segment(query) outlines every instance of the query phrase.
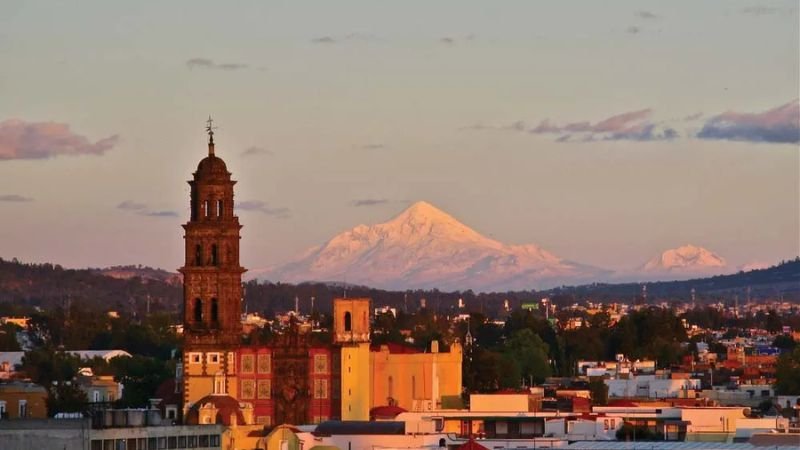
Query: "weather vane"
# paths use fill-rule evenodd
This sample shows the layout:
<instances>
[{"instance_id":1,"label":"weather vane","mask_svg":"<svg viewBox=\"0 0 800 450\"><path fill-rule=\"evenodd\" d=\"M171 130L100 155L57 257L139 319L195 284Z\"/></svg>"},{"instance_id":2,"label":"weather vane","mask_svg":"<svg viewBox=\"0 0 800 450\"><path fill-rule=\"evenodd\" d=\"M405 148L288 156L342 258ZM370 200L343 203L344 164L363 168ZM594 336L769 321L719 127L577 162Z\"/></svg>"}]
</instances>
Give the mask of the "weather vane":
<instances>
[{"instance_id":1,"label":"weather vane","mask_svg":"<svg viewBox=\"0 0 800 450\"><path fill-rule=\"evenodd\" d=\"M218 127L213 126L213 120L210 114L207 123L206 130L209 136L209 144L212 145L214 144L213 138L214 132L214 130L218 128Z\"/></svg>"}]
</instances>

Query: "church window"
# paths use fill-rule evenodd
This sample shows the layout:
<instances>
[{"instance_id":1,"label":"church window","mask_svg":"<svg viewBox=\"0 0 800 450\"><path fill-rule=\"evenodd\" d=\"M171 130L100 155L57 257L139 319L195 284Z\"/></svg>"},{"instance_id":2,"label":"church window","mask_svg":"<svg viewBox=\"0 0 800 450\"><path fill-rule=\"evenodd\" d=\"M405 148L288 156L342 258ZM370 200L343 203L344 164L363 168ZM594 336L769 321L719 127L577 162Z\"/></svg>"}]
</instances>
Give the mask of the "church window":
<instances>
[{"instance_id":1,"label":"church window","mask_svg":"<svg viewBox=\"0 0 800 450\"><path fill-rule=\"evenodd\" d=\"M202 322L203 318L202 307L202 301L200 298L196 298L194 302L194 321L198 323Z\"/></svg>"},{"instance_id":2,"label":"church window","mask_svg":"<svg viewBox=\"0 0 800 450\"><path fill-rule=\"evenodd\" d=\"M208 353L208 362L212 364L218 364L220 361L220 354L218 353Z\"/></svg>"},{"instance_id":3,"label":"church window","mask_svg":"<svg viewBox=\"0 0 800 450\"><path fill-rule=\"evenodd\" d=\"M207 219L210 215L210 202L209 200L205 200L204 203L204 215Z\"/></svg>"},{"instance_id":4,"label":"church window","mask_svg":"<svg viewBox=\"0 0 800 450\"><path fill-rule=\"evenodd\" d=\"M202 246L200 244L196 244L195 249L195 265L198 266L204 265L203 264Z\"/></svg>"},{"instance_id":5,"label":"church window","mask_svg":"<svg viewBox=\"0 0 800 450\"><path fill-rule=\"evenodd\" d=\"M257 369L258 373L263 374L267 374L271 373L271 355L268 353L262 353L257 355Z\"/></svg>"},{"instance_id":6,"label":"church window","mask_svg":"<svg viewBox=\"0 0 800 450\"><path fill-rule=\"evenodd\" d=\"M388 389L388 396L390 400L394 398L393 379L394 378L390 375L388 378L388 383L387 381Z\"/></svg>"},{"instance_id":7,"label":"church window","mask_svg":"<svg viewBox=\"0 0 800 450\"><path fill-rule=\"evenodd\" d=\"M415 376L412 375L411 380L411 385L412 399L416 399L416 380Z\"/></svg>"},{"instance_id":8,"label":"church window","mask_svg":"<svg viewBox=\"0 0 800 450\"><path fill-rule=\"evenodd\" d=\"M226 389L226 385L225 374L219 371L214 377L214 389L213 394L227 394Z\"/></svg>"},{"instance_id":9,"label":"church window","mask_svg":"<svg viewBox=\"0 0 800 450\"><path fill-rule=\"evenodd\" d=\"M326 354L315 354L314 357L314 372L317 374L324 374L328 372L328 359Z\"/></svg>"},{"instance_id":10,"label":"church window","mask_svg":"<svg viewBox=\"0 0 800 450\"><path fill-rule=\"evenodd\" d=\"M211 265L215 266L218 265L218 248L217 244L212 244L211 249Z\"/></svg>"},{"instance_id":11,"label":"church window","mask_svg":"<svg viewBox=\"0 0 800 450\"><path fill-rule=\"evenodd\" d=\"M218 301L216 298L212 298L211 303L211 322L216 324L219 320L218 313Z\"/></svg>"},{"instance_id":12,"label":"church window","mask_svg":"<svg viewBox=\"0 0 800 450\"><path fill-rule=\"evenodd\" d=\"M328 399L328 379L314 379L314 399Z\"/></svg>"},{"instance_id":13,"label":"church window","mask_svg":"<svg viewBox=\"0 0 800 450\"><path fill-rule=\"evenodd\" d=\"M241 373L253 373L255 364L254 363L254 359L255 359L253 354L246 354L241 356Z\"/></svg>"},{"instance_id":14,"label":"church window","mask_svg":"<svg viewBox=\"0 0 800 450\"><path fill-rule=\"evenodd\" d=\"M216 213L217 211L217 217L222 217L223 215L223 200L217 200L217 208Z\"/></svg>"},{"instance_id":15,"label":"church window","mask_svg":"<svg viewBox=\"0 0 800 450\"><path fill-rule=\"evenodd\" d=\"M345 312L344 319L344 332L348 332L352 331L352 322L351 313L349 312Z\"/></svg>"},{"instance_id":16,"label":"church window","mask_svg":"<svg viewBox=\"0 0 800 450\"><path fill-rule=\"evenodd\" d=\"M190 353L189 356L189 360L190 364L199 364L201 363L201 359L202 357L200 353Z\"/></svg>"},{"instance_id":17,"label":"church window","mask_svg":"<svg viewBox=\"0 0 800 450\"><path fill-rule=\"evenodd\" d=\"M242 399L254 399L256 394L256 380L242 380L241 385L241 393Z\"/></svg>"},{"instance_id":18,"label":"church window","mask_svg":"<svg viewBox=\"0 0 800 450\"><path fill-rule=\"evenodd\" d=\"M271 399L271 380L267 379L261 379L263 380L258 380L257 385L257 399Z\"/></svg>"}]
</instances>

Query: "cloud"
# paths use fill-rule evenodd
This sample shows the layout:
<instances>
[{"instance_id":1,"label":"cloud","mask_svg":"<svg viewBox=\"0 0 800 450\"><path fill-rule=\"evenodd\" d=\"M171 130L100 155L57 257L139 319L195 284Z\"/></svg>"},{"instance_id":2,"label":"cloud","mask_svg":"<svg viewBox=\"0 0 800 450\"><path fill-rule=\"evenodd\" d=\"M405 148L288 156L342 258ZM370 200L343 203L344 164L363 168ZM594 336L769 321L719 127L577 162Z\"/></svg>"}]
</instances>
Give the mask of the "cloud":
<instances>
[{"instance_id":1,"label":"cloud","mask_svg":"<svg viewBox=\"0 0 800 450\"><path fill-rule=\"evenodd\" d=\"M285 207L270 207L266 202L260 201L243 201L235 204L235 208L238 210L259 212L266 215L282 219L290 217L290 210Z\"/></svg>"},{"instance_id":2,"label":"cloud","mask_svg":"<svg viewBox=\"0 0 800 450\"><path fill-rule=\"evenodd\" d=\"M641 19L654 20L660 19L660 16L650 11L642 10L640 10L635 12L635 16Z\"/></svg>"},{"instance_id":3,"label":"cloud","mask_svg":"<svg viewBox=\"0 0 800 450\"><path fill-rule=\"evenodd\" d=\"M372 206L380 205L388 203L390 201L387 199L361 199L359 200L353 200L350 204L355 207Z\"/></svg>"},{"instance_id":4,"label":"cloud","mask_svg":"<svg viewBox=\"0 0 800 450\"><path fill-rule=\"evenodd\" d=\"M119 139L118 134L97 141L93 143L86 137L72 132L68 124L52 122L28 122L18 119L10 119L0 123L0 160L23 159L45 159L62 155L81 155L86 154L101 155L115 146Z\"/></svg>"},{"instance_id":5,"label":"cloud","mask_svg":"<svg viewBox=\"0 0 800 450\"><path fill-rule=\"evenodd\" d=\"M178 217L178 212L167 210L155 210L157 211L150 210L146 204L137 202L130 200L125 200L117 205L117 209L127 211L141 216L150 217Z\"/></svg>"},{"instance_id":6,"label":"cloud","mask_svg":"<svg viewBox=\"0 0 800 450\"><path fill-rule=\"evenodd\" d=\"M327 35L316 37L311 39L311 42L317 44L333 44L342 43L346 41L358 41L367 42L380 40L375 36L370 34L352 33L338 36Z\"/></svg>"},{"instance_id":7,"label":"cloud","mask_svg":"<svg viewBox=\"0 0 800 450\"><path fill-rule=\"evenodd\" d=\"M599 140L622 140L645 141L670 140L677 138L679 134L674 128L649 121L652 109L643 109L615 115L593 124L587 121L573 122L562 125L558 125L547 119L543 120L535 127L528 130L532 134L560 134L556 142L581 141L585 142ZM510 125L510 129L521 130L521 122Z\"/></svg>"},{"instance_id":8,"label":"cloud","mask_svg":"<svg viewBox=\"0 0 800 450\"><path fill-rule=\"evenodd\" d=\"M454 45L460 43L472 41L476 39L476 35L471 33L463 36L446 36L439 39L439 42L449 45Z\"/></svg>"},{"instance_id":9,"label":"cloud","mask_svg":"<svg viewBox=\"0 0 800 450\"><path fill-rule=\"evenodd\" d=\"M255 146L251 146L245 150L240 154L243 156L253 156L264 155L271 156L275 153L273 151L260 147Z\"/></svg>"},{"instance_id":10,"label":"cloud","mask_svg":"<svg viewBox=\"0 0 800 450\"><path fill-rule=\"evenodd\" d=\"M33 198L23 196L15 194L8 194L4 195L0 195L0 202L12 202L16 203L27 202L32 202Z\"/></svg>"},{"instance_id":11,"label":"cloud","mask_svg":"<svg viewBox=\"0 0 800 450\"><path fill-rule=\"evenodd\" d=\"M145 204L139 203L130 200L126 200L117 205L118 210L119 209L131 211L139 211L144 210L147 208Z\"/></svg>"},{"instance_id":12,"label":"cloud","mask_svg":"<svg viewBox=\"0 0 800 450\"><path fill-rule=\"evenodd\" d=\"M178 217L178 213L174 211L148 211L146 212L142 212L141 215L151 217Z\"/></svg>"},{"instance_id":13,"label":"cloud","mask_svg":"<svg viewBox=\"0 0 800 450\"><path fill-rule=\"evenodd\" d=\"M249 68L249 64L237 63L217 63L210 59L197 57L199 58L193 58L186 61L186 66L190 69L205 69L231 71L240 70Z\"/></svg>"},{"instance_id":14,"label":"cloud","mask_svg":"<svg viewBox=\"0 0 800 450\"><path fill-rule=\"evenodd\" d=\"M760 113L741 113L730 111L712 117L706 121L703 127L697 135L699 139L775 143L800 143L800 102L796 99L785 104Z\"/></svg>"},{"instance_id":15,"label":"cloud","mask_svg":"<svg viewBox=\"0 0 800 450\"><path fill-rule=\"evenodd\" d=\"M375 143L371 143L373 144L365 144L360 147L361 149L368 150L380 150L388 148L385 144Z\"/></svg>"},{"instance_id":16,"label":"cloud","mask_svg":"<svg viewBox=\"0 0 800 450\"><path fill-rule=\"evenodd\" d=\"M631 26L627 28L626 31L629 34L638 34L642 31L640 27L636 26Z\"/></svg>"}]
</instances>

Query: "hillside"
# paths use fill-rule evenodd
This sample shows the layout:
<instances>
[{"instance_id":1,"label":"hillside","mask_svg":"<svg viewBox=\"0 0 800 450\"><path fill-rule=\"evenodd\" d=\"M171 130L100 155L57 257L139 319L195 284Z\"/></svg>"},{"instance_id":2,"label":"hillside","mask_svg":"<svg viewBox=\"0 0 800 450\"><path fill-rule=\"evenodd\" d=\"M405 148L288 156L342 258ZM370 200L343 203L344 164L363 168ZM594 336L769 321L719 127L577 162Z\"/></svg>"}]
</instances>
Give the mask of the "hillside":
<instances>
[{"instance_id":1,"label":"hillside","mask_svg":"<svg viewBox=\"0 0 800 450\"><path fill-rule=\"evenodd\" d=\"M677 299L688 299L691 295L691 290L695 289L696 296L701 299L722 297L731 298L736 295L743 300L747 298L749 289L749 298L769 298L778 299L782 297L787 300L800 301L800 258L767 268L732 274L678 281L646 282L648 298ZM643 283L630 283L610 284L596 283L587 285L556 288L546 292L552 295L567 295L582 298L592 298L599 300L635 298L641 294Z\"/></svg>"},{"instance_id":2,"label":"hillside","mask_svg":"<svg viewBox=\"0 0 800 450\"><path fill-rule=\"evenodd\" d=\"M481 311L490 316L502 315L503 302L508 299L511 308L549 296L560 305L588 300L617 301L625 303L637 302L641 293L642 283L596 284L558 288L545 291L524 291L477 293L467 290L447 292L436 290L391 291L349 284L307 283L295 284L249 281L245 286L245 307L252 312L280 312L293 308L295 296L300 299L301 313L311 313L311 297L315 298L314 311L329 313L333 298L345 295L353 297L363 296L372 298L376 307L386 305L415 311L424 297L429 308L440 311L457 312L458 299L463 299L467 311ZM182 285L137 277L122 279L103 275L95 269L67 269L51 264L28 264L0 259L0 313L8 314L19 308L26 310L32 307L52 308L61 307L70 302L98 311L116 310L126 314L144 314L149 295L152 311L164 311L174 314L176 321L181 307ZM735 296L744 301L748 294L754 300L777 299L800 302L800 258L768 268L730 275L681 281L647 283L648 301L688 301L691 297L691 288L695 289L698 302L732 301Z\"/></svg>"},{"instance_id":3,"label":"hillside","mask_svg":"<svg viewBox=\"0 0 800 450\"><path fill-rule=\"evenodd\" d=\"M61 266L47 263L41 264L30 264L0 259L0 303L9 302L17 306L49 308L63 306L69 303L81 304L93 310L102 311L115 310L130 313L145 313L149 296L151 311L162 310L174 313L179 310L182 288L181 284L137 276L120 277L118 271L112 270L112 275L104 275L102 269L66 269Z\"/></svg>"}]
</instances>

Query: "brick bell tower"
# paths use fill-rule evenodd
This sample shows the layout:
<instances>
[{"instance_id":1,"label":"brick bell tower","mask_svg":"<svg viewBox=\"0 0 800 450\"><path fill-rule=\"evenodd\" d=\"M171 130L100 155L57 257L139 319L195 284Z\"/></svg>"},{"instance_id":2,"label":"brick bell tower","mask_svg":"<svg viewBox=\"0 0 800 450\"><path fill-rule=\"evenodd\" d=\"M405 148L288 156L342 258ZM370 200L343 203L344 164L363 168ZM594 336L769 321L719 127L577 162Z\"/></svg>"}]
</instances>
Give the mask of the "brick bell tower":
<instances>
[{"instance_id":1,"label":"brick bell tower","mask_svg":"<svg viewBox=\"0 0 800 450\"><path fill-rule=\"evenodd\" d=\"M214 128L209 117L207 131L209 136L207 157L203 158L189 183L191 190L189 221L183 225L185 232L185 265L178 270L183 274L184 292L183 314L184 336L183 377L184 411L200 399L208 395L227 395L235 392L235 351L241 340L242 328L241 323L242 275L246 270L239 263L240 231L242 227L234 213L234 181L223 160L215 155Z\"/></svg>"}]
</instances>

